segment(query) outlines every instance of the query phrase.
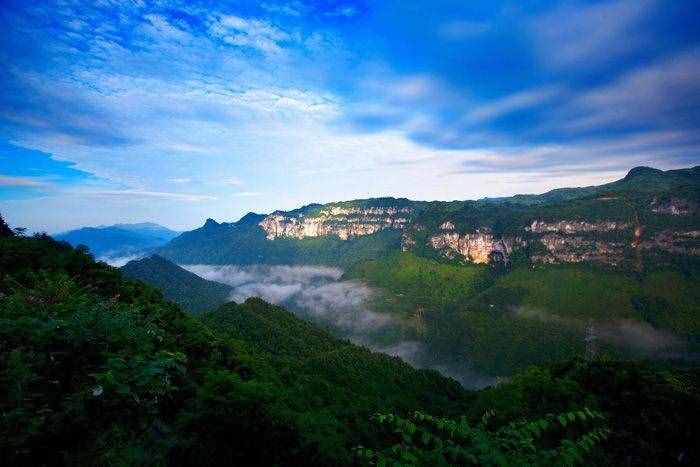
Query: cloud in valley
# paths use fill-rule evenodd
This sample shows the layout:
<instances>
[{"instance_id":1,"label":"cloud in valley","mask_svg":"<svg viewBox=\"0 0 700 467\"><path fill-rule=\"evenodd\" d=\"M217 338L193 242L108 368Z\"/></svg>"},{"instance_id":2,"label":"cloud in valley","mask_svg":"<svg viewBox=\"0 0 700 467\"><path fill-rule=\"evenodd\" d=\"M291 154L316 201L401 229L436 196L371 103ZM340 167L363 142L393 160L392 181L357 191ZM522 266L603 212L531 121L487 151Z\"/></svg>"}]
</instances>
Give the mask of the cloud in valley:
<instances>
[{"instance_id":1,"label":"cloud in valley","mask_svg":"<svg viewBox=\"0 0 700 467\"><path fill-rule=\"evenodd\" d=\"M314 266L277 266L255 265L251 266L183 265L186 269L206 279L233 286L232 301L241 302L250 297L261 297L270 302L284 306L302 318L328 328L335 334L349 339L355 343L392 356L397 356L416 367L434 369L455 379L467 387L482 387L490 384L495 380L480 375L470 370L468 365L449 361L437 357L426 342L420 340L410 332L410 325L394 315L376 312L371 309L371 302L377 291L358 281L341 280L343 272L337 268Z\"/></svg>"}]
</instances>

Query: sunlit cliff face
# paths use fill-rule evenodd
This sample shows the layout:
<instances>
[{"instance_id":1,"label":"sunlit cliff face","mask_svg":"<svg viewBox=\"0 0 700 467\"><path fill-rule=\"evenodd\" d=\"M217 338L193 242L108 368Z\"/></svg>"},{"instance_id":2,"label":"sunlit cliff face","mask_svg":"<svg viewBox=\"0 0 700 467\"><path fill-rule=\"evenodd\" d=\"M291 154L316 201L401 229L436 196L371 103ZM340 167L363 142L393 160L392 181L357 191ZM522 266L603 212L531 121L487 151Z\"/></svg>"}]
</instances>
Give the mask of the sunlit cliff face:
<instances>
[{"instance_id":1,"label":"sunlit cliff face","mask_svg":"<svg viewBox=\"0 0 700 467\"><path fill-rule=\"evenodd\" d=\"M259 225L265 230L269 241L279 237L290 237L300 239L308 237L316 237L330 235L335 235L344 240L354 237L372 234L384 229L403 229L408 221L406 216L411 213L411 208L347 208L332 206L313 216L300 215L296 217L279 212L267 216Z\"/></svg>"}]
</instances>

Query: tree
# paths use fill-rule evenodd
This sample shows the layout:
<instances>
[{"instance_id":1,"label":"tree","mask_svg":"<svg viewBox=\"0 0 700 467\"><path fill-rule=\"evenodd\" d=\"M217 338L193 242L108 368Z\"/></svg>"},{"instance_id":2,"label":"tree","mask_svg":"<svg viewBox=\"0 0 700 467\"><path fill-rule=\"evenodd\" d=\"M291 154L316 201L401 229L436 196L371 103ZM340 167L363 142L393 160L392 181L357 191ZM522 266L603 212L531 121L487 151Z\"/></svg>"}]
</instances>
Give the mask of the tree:
<instances>
[{"instance_id":1,"label":"tree","mask_svg":"<svg viewBox=\"0 0 700 467\"><path fill-rule=\"evenodd\" d=\"M6 237L13 236L14 234L12 230L6 223L3 218L1 214L0 215L0 237Z\"/></svg>"}]
</instances>

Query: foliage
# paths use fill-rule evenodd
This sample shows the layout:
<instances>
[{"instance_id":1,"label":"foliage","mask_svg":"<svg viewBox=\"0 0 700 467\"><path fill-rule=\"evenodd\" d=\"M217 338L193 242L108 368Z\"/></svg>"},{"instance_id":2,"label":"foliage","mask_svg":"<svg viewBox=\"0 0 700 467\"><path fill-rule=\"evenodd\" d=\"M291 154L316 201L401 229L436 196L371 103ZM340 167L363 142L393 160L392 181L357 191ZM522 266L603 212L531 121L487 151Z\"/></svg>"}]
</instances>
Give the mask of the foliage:
<instances>
[{"instance_id":1,"label":"foliage","mask_svg":"<svg viewBox=\"0 0 700 467\"><path fill-rule=\"evenodd\" d=\"M467 395L458 384L433 372L415 370L398 359L374 353L339 340L299 320L283 310L256 299L241 305L230 304L201 321L163 299L160 293L143 284L123 279L118 270L93 261L85 252L45 237L0 237L0 396L0 458L7 464L151 465L296 464L317 465L350 463L352 446L373 439L369 416L378 409L407 413L418 408L445 415L464 411Z\"/></svg>"},{"instance_id":2,"label":"foliage","mask_svg":"<svg viewBox=\"0 0 700 467\"><path fill-rule=\"evenodd\" d=\"M695 267L673 269L658 267L643 273L634 273L584 264L517 266L507 273L499 273L480 265L452 263L448 264L409 253L401 253L355 265L346 273L347 277L360 279L385 290L372 305L378 311L408 315L434 350L450 360L464 362L483 372L493 375L508 375L534 364L545 364L582 355L586 350L586 331L589 325L615 330L621 327L648 326L651 332L673 332L677 339L668 338L669 345L694 351L700 342L698 311L700 299L696 285L700 271ZM598 350L617 357L654 356L656 346L643 347L644 341L632 350L626 340L613 333L611 338L598 340Z\"/></svg>"},{"instance_id":3,"label":"foliage","mask_svg":"<svg viewBox=\"0 0 700 467\"><path fill-rule=\"evenodd\" d=\"M474 427L464 416L457 420L434 417L416 411L408 420L391 414L378 415L374 418L383 428L390 446L380 451L364 448L356 449L361 463L369 465L429 465L520 466L582 465L590 452L608 437L610 430L599 423L605 418L601 413L586 409L547 416L531 421L516 421L495 430L488 430L487 425L489 413Z\"/></svg>"},{"instance_id":4,"label":"foliage","mask_svg":"<svg viewBox=\"0 0 700 467\"><path fill-rule=\"evenodd\" d=\"M153 255L146 258L131 261L121 268L121 272L127 277L135 280L139 280L156 288L162 292L166 298L180 305L184 310L197 313L214 309L228 301L232 291L230 286L206 280L172 263L157 255Z\"/></svg>"},{"instance_id":5,"label":"foliage","mask_svg":"<svg viewBox=\"0 0 700 467\"><path fill-rule=\"evenodd\" d=\"M6 465L349 465L358 460L352 448L367 462L407 461L402 456L407 452L424 465L454 462L455 458L515 465L571 459L581 455L593 465L692 463L700 458L694 441L698 435L700 377L697 370L601 361L564 363L546 368L533 368L505 383L475 394L434 372L415 370L397 358L377 354L338 339L261 300L226 305L197 317L184 313L151 287L124 279L118 270L94 261L85 251L43 236L27 237L0 237L0 461ZM609 441L592 446L606 432L575 414L589 407L592 413L605 413ZM375 412L394 415L371 419Z\"/></svg>"},{"instance_id":6,"label":"foliage","mask_svg":"<svg viewBox=\"0 0 700 467\"><path fill-rule=\"evenodd\" d=\"M358 263L346 273L346 277L361 279L392 293L397 302L398 308L412 313L417 308L435 312L448 310L465 297L472 295L483 289L492 281L489 268L481 265L465 264L446 264L433 260L419 257L410 253L399 253L384 258Z\"/></svg>"}]
</instances>

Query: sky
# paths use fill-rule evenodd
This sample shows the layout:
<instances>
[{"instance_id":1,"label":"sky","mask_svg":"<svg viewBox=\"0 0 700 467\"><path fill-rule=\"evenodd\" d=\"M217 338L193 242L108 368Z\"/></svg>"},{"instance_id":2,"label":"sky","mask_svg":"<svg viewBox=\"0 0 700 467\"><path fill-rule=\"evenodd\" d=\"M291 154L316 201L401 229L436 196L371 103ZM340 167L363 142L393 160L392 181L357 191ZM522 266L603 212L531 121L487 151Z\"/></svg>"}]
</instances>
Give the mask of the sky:
<instances>
[{"instance_id":1,"label":"sky","mask_svg":"<svg viewBox=\"0 0 700 467\"><path fill-rule=\"evenodd\" d=\"M0 15L0 212L11 225L52 233L80 226L148 221L183 230L200 226L207 217L230 222L250 211L262 213L314 203L380 196L446 200L542 192L556 187L598 184L622 177L633 166L644 165L667 169L700 165L700 2L676 0L540 1L338 1L313 2L298 0L233 1L119 0L33 2L1 0Z\"/></svg>"}]
</instances>

